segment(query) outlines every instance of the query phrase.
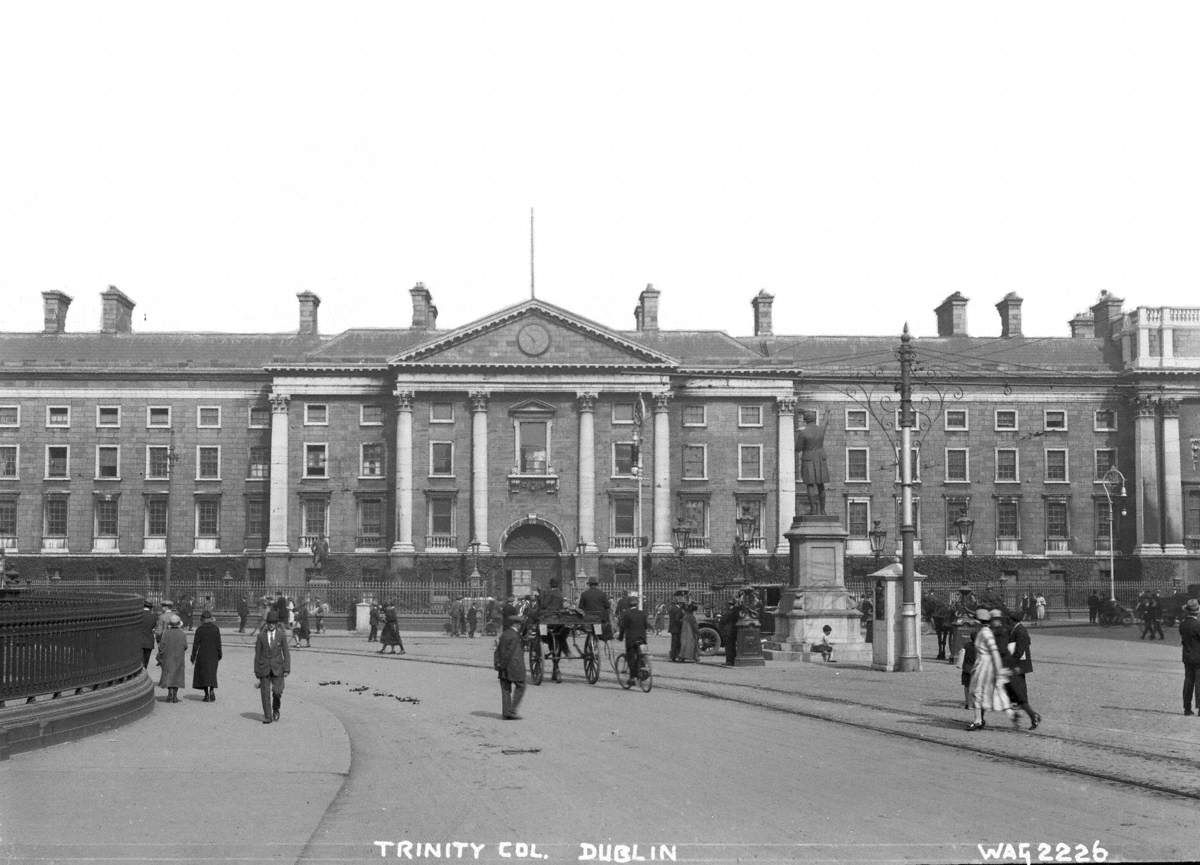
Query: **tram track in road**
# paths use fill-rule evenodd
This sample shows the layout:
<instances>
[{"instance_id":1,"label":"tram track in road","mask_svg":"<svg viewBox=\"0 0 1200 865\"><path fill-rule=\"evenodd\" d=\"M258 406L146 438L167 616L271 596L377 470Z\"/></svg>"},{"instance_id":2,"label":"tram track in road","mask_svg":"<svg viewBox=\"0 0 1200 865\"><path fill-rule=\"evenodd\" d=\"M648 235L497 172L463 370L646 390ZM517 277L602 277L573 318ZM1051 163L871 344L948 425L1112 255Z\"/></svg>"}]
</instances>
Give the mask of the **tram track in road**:
<instances>
[{"instance_id":1,"label":"tram track in road","mask_svg":"<svg viewBox=\"0 0 1200 865\"><path fill-rule=\"evenodd\" d=\"M655 690L692 695L813 720L832 722L855 730L895 737L923 744L939 746L959 752L1146 791L1153 794L1198 801L1200 795L1200 761L1105 741L1080 739L1042 729L1031 736L1023 735L1018 749L1003 724L981 733L966 733L959 724L948 725L946 715L895 707L856 699L741 682L698 682L685 676L669 675L659 665L655 671ZM440 656L415 656L410 654L395 657L395 661L492 670L489 663ZM350 649L310 647L300 651L363 658L373 655ZM1128 771L1105 769L1105 761L1132 763ZM1153 779L1178 777L1178 783ZM918 729L904 729L905 724L918 725ZM865 709L875 718L860 716Z\"/></svg>"}]
</instances>

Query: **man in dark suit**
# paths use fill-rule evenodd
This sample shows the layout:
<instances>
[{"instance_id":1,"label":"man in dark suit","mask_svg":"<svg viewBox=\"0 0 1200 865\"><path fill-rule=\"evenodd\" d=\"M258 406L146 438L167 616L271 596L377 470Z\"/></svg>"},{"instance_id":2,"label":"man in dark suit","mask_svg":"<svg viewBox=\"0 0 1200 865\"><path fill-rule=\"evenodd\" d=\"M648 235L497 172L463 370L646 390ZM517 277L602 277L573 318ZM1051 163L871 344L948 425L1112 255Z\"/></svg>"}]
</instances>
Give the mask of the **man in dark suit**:
<instances>
[{"instance_id":1,"label":"man in dark suit","mask_svg":"<svg viewBox=\"0 0 1200 865\"><path fill-rule=\"evenodd\" d=\"M498 640L494 655L494 667L498 673L502 695L502 717L506 720L519 720L521 716L516 712L524 696L526 676L520 633L521 619L515 613L515 608L506 607L504 612L513 614L505 615L503 620L504 628Z\"/></svg>"},{"instance_id":2,"label":"man in dark suit","mask_svg":"<svg viewBox=\"0 0 1200 865\"><path fill-rule=\"evenodd\" d=\"M263 724L268 724L280 720L280 708L285 679L290 672L290 659L287 636L279 627L279 616L272 609L267 615L265 628L258 633L255 644L254 673L259 680L260 692L264 716Z\"/></svg>"},{"instance_id":3,"label":"man in dark suit","mask_svg":"<svg viewBox=\"0 0 1200 865\"><path fill-rule=\"evenodd\" d=\"M1031 730L1036 729L1042 717L1030 706L1025 676L1032 671L1032 663L1030 651L1030 636L1023 622L1024 615L1019 611L1010 611L1009 616L1011 626L1006 638L1007 644L1012 646L1011 654L1006 647L1001 649L1002 656L1007 655L1007 663L1010 673L1010 680L1004 685L1014 709L1025 711L1029 717ZM1014 726L1018 724L1018 717L1014 712L1013 719ZM998 642L1003 638L997 637Z\"/></svg>"},{"instance_id":4,"label":"man in dark suit","mask_svg":"<svg viewBox=\"0 0 1200 865\"><path fill-rule=\"evenodd\" d=\"M158 617L153 611L153 606L150 601L146 601L143 606L143 610L140 623L142 653L143 657L143 667L147 669L150 657L156 645L156 627L158 623Z\"/></svg>"},{"instance_id":5,"label":"man in dark suit","mask_svg":"<svg viewBox=\"0 0 1200 865\"><path fill-rule=\"evenodd\" d=\"M552 675L552 681L559 681L557 659L561 657L568 657L570 653L567 638L568 629L564 626L550 626L549 631L549 637L554 658L554 669ZM560 589L560 581L556 578L551 578L549 582L549 588L540 594L539 612L558 613L564 609L564 599Z\"/></svg>"},{"instance_id":6,"label":"man in dark suit","mask_svg":"<svg viewBox=\"0 0 1200 865\"><path fill-rule=\"evenodd\" d=\"M668 611L668 632L670 636L670 644L669 659L673 662L680 661L680 651L682 624L684 616L682 592L676 590Z\"/></svg>"},{"instance_id":7,"label":"man in dark suit","mask_svg":"<svg viewBox=\"0 0 1200 865\"><path fill-rule=\"evenodd\" d=\"M249 613L249 606L248 595L244 594L238 598L236 606L237 613L239 618L239 624L238 633L244 633L246 626Z\"/></svg>"},{"instance_id":8,"label":"man in dark suit","mask_svg":"<svg viewBox=\"0 0 1200 865\"><path fill-rule=\"evenodd\" d=\"M1182 659L1185 669L1183 692L1184 715L1195 715L1192 708L1193 699L1198 712L1200 712L1200 602L1195 598L1189 598L1184 608L1184 617L1179 626L1182 649Z\"/></svg>"},{"instance_id":9,"label":"man in dark suit","mask_svg":"<svg viewBox=\"0 0 1200 865\"><path fill-rule=\"evenodd\" d=\"M647 637L648 619L646 613L636 605L627 609L622 615L618 623L618 638L625 640L626 656L629 673L628 685L633 686L640 674L641 648L646 642ZM630 595L636 599L636 592Z\"/></svg>"},{"instance_id":10,"label":"man in dark suit","mask_svg":"<svg viewBox=\"0 0 1200 865\"><path fill-rule=\"evenodd\" d=\"M593 577L588 579L588 588L581 593L578 602L578 609L584 613L586 618L598 619L602 625L602 631L601 638L606 641L611 639L612 631L609 616L611 605L608 595L598 588L598 579Z\"/></svg>"},{"instance_id":11,"label":"man in dark suit","mask_svg":"<svg viewBox=\"0 0 1200 865\"><path fill-rule=\"evenodd\" d=\"M741 608L736 600L730 600L726 610L721 617L719 624L721 637L724 642L726 665L735 666L737 647L737 623L741 613Z\"/></svg>"}]
</instances>

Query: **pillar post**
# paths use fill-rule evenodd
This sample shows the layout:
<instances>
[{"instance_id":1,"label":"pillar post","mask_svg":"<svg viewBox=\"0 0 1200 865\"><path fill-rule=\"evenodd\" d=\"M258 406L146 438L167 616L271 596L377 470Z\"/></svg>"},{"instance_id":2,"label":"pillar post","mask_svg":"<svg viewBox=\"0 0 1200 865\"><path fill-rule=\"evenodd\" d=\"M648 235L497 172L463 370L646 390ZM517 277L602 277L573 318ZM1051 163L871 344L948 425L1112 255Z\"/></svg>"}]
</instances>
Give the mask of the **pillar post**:
<instances>
[{"instance_id":1,"label":"pillar post","mask_svg":"<svg viewBox=\"0 0 1200 865\"><path fill-rule=\"evenodd\" d=\"M578 393L577 400L579 413L578 476L579 491L578 496L578 540L585 544L584 552L591 553L599 552L595 540L595 456L594 423L597 393Z\"/></svg>"},{"instance_id":2,"label":"pillar post","mask_svg":"<svg viewBox=\"0 0 1200 865\"><path fill-rule=\"evenodd\" d=\"M670 427L668 409L672 394L668 390L653 394L654 410L654 473L653 496L653 539L651 554L670 554L674 552L671 524L670 491Z\"/></svg>"},{"instance_id":3,"label":"pillar post","mask_svg":"<svg viewBox=\"0 0 1200 865\"><path fill-rule=\"evenodd\" d=\"M1185 555L1182 486L1179 416L1179 402L1175 399L1166 398L1161 400L1162 418L1163 474L1162 480L1164 507L1164 551L1169 554Z\"/></svg>"},{"instance_id":4,"label":"pillar post","mask_svg":"<svg viewBox=\"0 0 1200 865\"><path fill-rule=\"evenodd\" d=\"M288 410L290 396L286 394L274 394L270 396L271 414L271 453L269 495L269 538L265 553L287 553L291 550L288 535L288 507L289 491L288 478L289 417Z\"/></svg>"},{"instance_id":5,"label":"pillar post","mask_svg":"<svg viewBox=\"0 0 1200 865\"><path fill-rule=\"evenodd\" d=\"M398 554L411 554L415 552L413 540L413 405L414 395L412 391L397 389L394 393L396 413L395 515L395 534L391 552Z\"/></svg>"},{"instance_id":6,"label":"pillar post","mask_svg":"<svg viewBox=\"0 0 1200 865\"><path fill-rule=\"evenodd\" d=\"M1159 501L1158 445L1156 432L1157 414L1157 403L1149 396L1138 397L1136 405L1137 413L1135 431L1136 460L1134 485L1137 533L1137 554L1142 555L1153 555L1162 553L1161 519Z\"/></svg>"},{"instance_id":7,"label":"pillar post","mask_svg":"<svg viewBox=\"0 0 1200 865\"><path fill-rule=\"evenodd\" d=\"M472 493L473 537L480 542L479 553L487 554L491 552L488 540L488 414L487 416L489 393L482 391L477 391L470 394L472 417Z\"/></svg>"},{"instance_id":8,"label":"pillar post","mask_svg":"<svg viewBox=\"0 0 1200 865\"><path fill-rule=\"evenodd\" d=\"M794 519L796 492L795 427L795 412L797 401L795 397L782 397L777 399L777 488L778 537L775 552L778 556L790 553L789 541L785 534L789 529Z\"/></svg>"}]
</instances>

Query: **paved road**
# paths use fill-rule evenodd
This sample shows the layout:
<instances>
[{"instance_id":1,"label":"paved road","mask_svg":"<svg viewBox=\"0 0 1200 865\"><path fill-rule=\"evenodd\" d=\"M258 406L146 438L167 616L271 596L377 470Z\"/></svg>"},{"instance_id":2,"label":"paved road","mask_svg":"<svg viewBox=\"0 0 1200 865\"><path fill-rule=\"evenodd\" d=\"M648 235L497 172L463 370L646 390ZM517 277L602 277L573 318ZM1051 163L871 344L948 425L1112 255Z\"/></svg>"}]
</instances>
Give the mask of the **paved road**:
<instances>
[{"instance_id":1,"label":"paved road","mask_svg":"<svg viewBox=\"0 0 1200 865\"><path fill-rule=\"evenodd\" d=\"M966 734L956 669L930 662L922 674L883 674L847 665L799 664L730 669L715 664L675 665L660 661L654 692L622 691L607 669L596 687L583 682L580 662L569 662L565 683L530 688L523 722L503 722L490 661L491 639L453 640L435 634L410 637L406 657L376 656L362 639L334 635L296 653L280 725L260 725L247 647L229 634L218 703L159 704L151 716L112 733L15 757L0 766L0 861L369 862L384 860L377 842L442 843L440 862L453 842L481 844L479 861L507 861L530 845L548 862L578 861L591 845L636 844L642 857L668 852L687 862L981 862L980 844L1032 842L1036 843L1102 844L1112 861L1200 859L1195 814L1200 792L1200 721L1171 710L1178 699L1178 646L1035 633L1038 667L1030 682L1047 722L1036 732L999 729ZM384 845L388 862L408 848Z\"/></svg>"}]
</instances>

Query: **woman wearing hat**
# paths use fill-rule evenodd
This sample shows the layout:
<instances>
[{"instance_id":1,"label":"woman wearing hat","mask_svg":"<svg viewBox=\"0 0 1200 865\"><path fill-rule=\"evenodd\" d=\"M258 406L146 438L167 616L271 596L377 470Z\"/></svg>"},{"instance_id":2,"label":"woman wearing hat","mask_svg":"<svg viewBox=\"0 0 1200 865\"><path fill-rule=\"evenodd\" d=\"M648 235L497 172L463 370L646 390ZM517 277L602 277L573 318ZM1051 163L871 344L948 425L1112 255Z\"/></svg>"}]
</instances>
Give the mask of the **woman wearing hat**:
<instances>
[{"instance_id":1,"label":"woman wearing hat","mask_svg":"<svg viewBox=\"0 0 1200 865\"><path fill-rule=\"evenodd\" d=\"M984 715L986 710L1005 711L1011 716L1012 710L1004 685L1010 676L1003 662L993 629L1003 624L1003 613L998 609L990 610L979 608L975 615L981 626L975 638L976 659L971 678L971 691L976 719L966 728L970 731L981 729L986 726Z\"/></svg>"},{"instance_id":2,"label":"woman wearing hat","mask_svg":"<svg viewBox=\"0 0 1200 865\"><path fill-rule=\"evenodd\" d=\"M186 637L182 629L182 620L177 614L171 614L167 619L167 628L160 641L157 657L161 670L159 686L168 689L167 703L178 703L177 690L185 685L185 659L187 648Z\"/></svg>"},{"instance_id":3,"label":"woman wearing hat","mask_svg":"<svg viewBox=\"0 0 1200 865\"><path fill-rule=\"evenodd\" d=\"M215 702L215 690L217 686L217 669L222 656L222 650L220 632L216 624L213 612L206 608L201 615L201 623L196 630L190 659L193 666L193 689L204 690L203 702Z\"/></svg>"}]
</instances>

